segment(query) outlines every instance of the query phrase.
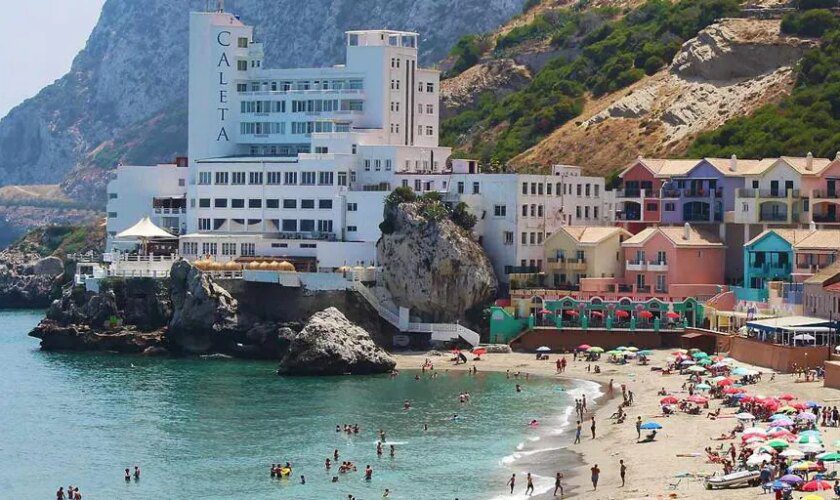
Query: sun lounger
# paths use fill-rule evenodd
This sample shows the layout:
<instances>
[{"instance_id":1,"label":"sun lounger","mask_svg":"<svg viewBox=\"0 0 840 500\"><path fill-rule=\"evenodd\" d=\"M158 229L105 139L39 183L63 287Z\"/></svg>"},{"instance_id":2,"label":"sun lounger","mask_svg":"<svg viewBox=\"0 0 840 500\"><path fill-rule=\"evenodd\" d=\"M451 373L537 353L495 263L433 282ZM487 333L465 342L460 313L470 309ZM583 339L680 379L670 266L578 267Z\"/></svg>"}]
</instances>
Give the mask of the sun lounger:
<instances>
[{"instance_id":1,"label":"sun lounger","mask_svg":"<svg viewBox=\"0 0 840 500\"><path fill-rule=\"evenodd\" d=\"M683 478L681 477L679 478L674 478L677 480L668 482L668 489L672 490L676 490L677 488L680 484Z\"/></svg>"}]
</instances>

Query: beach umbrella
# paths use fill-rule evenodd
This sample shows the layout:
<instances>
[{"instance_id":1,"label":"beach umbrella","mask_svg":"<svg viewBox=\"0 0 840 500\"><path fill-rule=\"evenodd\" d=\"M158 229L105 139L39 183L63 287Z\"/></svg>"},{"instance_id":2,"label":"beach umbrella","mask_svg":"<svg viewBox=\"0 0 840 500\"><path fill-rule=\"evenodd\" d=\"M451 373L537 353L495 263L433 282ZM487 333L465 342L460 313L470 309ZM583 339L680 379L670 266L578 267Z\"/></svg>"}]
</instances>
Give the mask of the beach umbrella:
<instances>
[{"instance_id":1,"label":"beach umbrella","mask_svg":"<svg viewBox=\"0 0 840 500\"><path fill-rule=\"evenodd\" d=\"M805 404L806 407L811 408L819 407L820 406L817 402L811 401L806 401Z\"/></svg>"},{"instance_id":2,"label":"beach umbrella","mask_svg":"<svg viewBox=\"0 0 840 500\"><path fill-rule=\"evenodd\" d=\"M773 421L773 425L775 426L784 427L789 427L794 425L793 421L787 418L781 418Z\"/></svg>"},{"instance_id":3,"label":"beach umbrella","mask_svg":"<svg viewBox=\"0 0 840 500\"><path fill-rule=\"evenodd\" d=\"M825 450L824 446L820 443L821 444L813 443L808 443L806 444L800 444L798 445L801 450L806 453L820 453Z\"/></svg>"},{"instance_id":4,"label":"beach umbrella","mask_svg":"<svg viewBox=\"0 0 840 500\"><path fill-rule=\"evenodd\" d=\"M772 487L773 491L787 490L792 488L790 484L783 482L779 480L777 480L772 483L771 487ZM819 499L822 500L824 499Z\"/></svg>"},{"instance_id":5,"label":"beach umbrella","mask_svg":"<svg viewBox=\"0 0 840 500\"><path fill-rule=\"evenodd\" d=\"M699 351L694 353L693 352L692 357L695 359L708 358L709 356L705 352Z\"/></svg>"},{"instance_id":6,"label":"beach umbrella","mask_svg":"<svg viewBox=\"0 0 840 500\"><path fill-rule=\"evenodd\" d=\"M742 436L742 441L743 445L760 445L766 440L765 436L754 435ZM776 451L771 448L766 447L766 451L771 452Z\"/></svg>"},{"instance_id":7,"label":"beach umbrella","mask_svg":"<svg viewBox=\"0 0 840 500\"><path fill-rule=\"evenodd\" d=\"M723 393L726 394L732 395L733 394L741 394L745 391L744 390L743 388L731 387L731 386L723 389Z\"/></svg>"},{"instance_id":8,"label":"beach umbrella","mask_svg":"<svg viewBox=\"0 0 840 500\"><path fill-rule=\"evenodd\" d=\"M568 309L564 310L564 313L570 316L579 316L579 312L575 310L571 309Z\"/></svg>"},{"instance_id":9,"label":"beach umbrella","mask_svg":"<svg viewBox=\"0 0 840 500\"><path fill-rule=\"evenodd\" d=\"M580 351L584 351L588 350L591 346L587 344L582 344L576 348Z\"/></svg>"},{"instance_id":10,"label":"beach umbrella","mask_svg":"<svg viewBox=\"0 0 840 500\"><path fill-rule=\"evenodd\" d=\"M617 309L614 314L616 318L625 318L629 317L629 312L626 311L621 309Z\"/></svg>"},{"instance_id":11,"label":"beach umbrella","mask_svg":"<svg viewBox=\"0 0 840 500\"><path fill-rule=\"evenodd\" d=\"M751 434L765 435L767 434L767 430L763 428L759 427L752 427L744 429L743 433L744 435Z\"/></svg>"},{"instance_id":12,"label":"beach umbrella","mask_svg":"<svg viewBox=\"0 0 840 500\"><path fill-rule=\"evenodd\" d=\"M694 394L696 395L688 396L687 401L698 404L704 404L708 402L708 399L702 396L698 395Z\"/></svg>"},{"instance_id":13,"label":"beach umbrella","mask_svg":"<svg viewBox=\"0 0 840 500\"><path fill-rule=\"evenodd\" d=\"M593 317L603 318L604 314L603 312L599 311L591 311L590 314Z\"/></svg>"},{"instance_id":14,"label":"beach umbrella","mask_svg":"<svg viewBox=\"0 0 840 500\"><path fill-rule=\"evenodd\" d=\"M819 468L819 467L815 462L811 461L800 461L796 462L789 467L789 470L798 471L806 471L815 470Z\"/></svg>"},{"instance_id":15,"label":"beach umbrella","mask_svg":"<svg viewBox=\"0 0 840 500\"><path fill-rule=\"evenodd\" d=\"M672 352L672 354L677 355L682 355L687 353L688 351L684 349L676 349L676 350Z\"/></svg>"},{"instance_id":16,"label":"beach umbrella","mask_svg":"<svg viewBox=\"0 0 840 500\"><path fill-rule=\"evenodd\" d=\"M616 347L615 350L624 351L628 349L626 346L618 346L620 347Z\"/></svg>"},{"instance_id":17,"label":"beach umbrella","mask_svg":"<svg viewBox=\"0 0 840 500\"><path fill-rule=\"evenodd\" d=\"M487 350L486 348L482 347L478 348L474 348L471 352L477 356L480 356L486 354ZM538 351L539 351L543 348L539 348Z\"/></svg>"},{"instance_id":18,"label":"beach umbrella","mask_svg":"<svg viewBox=\"0 0 840 500\"><path fill-rule=\"evenodd\" d=\"M796 449L790 448L789 448L780 453L780 456L787 458L800 458L804 457L805 454L801 451Z\"/></svg>"},{"instance_id":19,"label":"beach umbrella","mask_svg":"<svg viewBox=\"0 0 840 500\"><path fill-rule=\"evenodd\" d=\"M643 356L649 356L653 355L653 351L649 350L641 350L637 352L638 355Z\"/></svg>"},{"instance_id":20,"label":"beach umbrella","mask_svg":"<svg viewBox=\"0 0 840 500\"><path fill-rule=\"evenodd\" d=\"M551 352L551 348L547 346L542 346L537 349L537 352Z\"/></svg>"},{"instance_id":21,"label":"beach umbrella","mask_svg":"<svg viewBox=\"0 0 840 500\"><path fill-rule=\"evenodd\" d=\"M799 433L799 437L806 436L814 436L819 437L821 436L821 432L817 430L806 430Z\"/></svg>"},{"instance_id":22,"label":"beach umbrella","mask_svg":"<svg viewBox=\"0 0 840 500\"><path fill-rule=\"evenodd\" d=\"M824 500L822 496L813 494L809 494L811 495L807 495L801 498L801 500Z\"/></svg>"},{"instance_id":23,"label":"beach umbrella","mask_svg":"<svg viewBox=\"0 0 840 500\"><path fill-rule=\"evenodd\" d=\"M702 358L696 363L702 366L707 366L712 364L712 362L710 359L706 358Z\"/></svg>"},{"instance_id":24,"label":"beach umbrella","mask_svg":"<svg viewBox=\"0 0 840 500\"><path fill-rule=\"evenodd\" d=\"M660 403L663 404L669 405L676 404L678 403L678 399L676 397L672 396L666 396L660 400Z\"/></svg>"},{"instance_id":25,"label":"beach umbrella","mask_svg":"<svg viewBox=\"0 0 840 500\"><path fill-rule=\"evenodd\" d=\"M790 414L795 413L798 411L796 409L790 406L784 406L778 409L777 409L776 413L786 413Z\"/></svg>"},{"instance_id":26,"label":"beach umbrella","mask_svg":"<svg viewBox=\"0 0 840 500\"><path fill-rule=\"evenodd\" d=\"M840 453L834 452L826 452L817 455L816 458L825 462L836 462L840 461Z\"/></svg>"},{"instance_id":27,"label":"beach umbrella","mask_svg":"<svg viewBox=\"0 0 840 500\"><path fill-rule=\"evenodd\" d=\"M697 365L695 365L688 368L687 367L687 371L694 373L702 373L707 371L705 368Z\"/></svg>"},{"instance_id":28,"label":"beach umbrella","mask_svg":"<svg viewBox=\"0 0 840 500\"><path fill-rule=\"evenodd\" d=\"M734 383L731 379L725 378L725 379L717 381L716 384L719 386L728 386L733 384Z\"/></svg>"},{"instance_id":29,"label":"beach umbrella","mask_svg":"<svg viewBox=\"0 0 840 500\"><path fill-rule=\"evenodd\" d=\"M645 319L649 319L653 318L654 314L649 311L644 310L642 311L641 311L637 314L639 318Z\"/></svg>"},{"instance_id":30,"label":"beach umbrella","mask_svg":"<svg viewBox=\"0 0 840 500\"><path fill-rule=\"evenodd\" d=\"M803 478L797 475L793 474L787 474L778 479L780 481L792 485L800 484L804 482Z\"/></svg>"},{"instance_id":31,"label":"beach umbrella","mask_svg":"<svg viewBox=\"0 0 840 500\"><path fill-rule=\"evenodd\" d=\"M611 355L617 356L623 354L623 351L617 350L609 350L611 351L607 351L606 354Z\"/></svg>"},{"instance_id":32,"label":"beach umbrella","mask_svg":"<svg viewBox=\"0 0 840 500\"><path fill-rule=\"evenodd\" d=\"M803 412L798 414L795 418L798 420L807 420L812 421L817 419L816 415L812 413L808 412Z\"/></svg>"},{"instance_id":33,"label":"beach umbrella","mask_svg":"<svg viewBox=\"0 0 840 500\"><path fill-rule=\"evenodd\" d=\"M638 348L634 346L629 346L631 347L627 347L627 351L634 352L638 352L639 350Z\"/></svg>"},{"instance_id":34,"label":"beach umbrella","mask_svg":"<svg viewBox=\"0 0 840 500\"><path fill-rule=\"evenodd\" d=\"M738 367L734 369L730 372L734 375L739 376L749 376L756 375L759 373L755 370L753 370L742 367Z\"/></svg>"},{"instance_id":35,"label":"beach umbrella","mask_svg":"<svg viewBox=\"0 0 840 500\"><path fill-rule=\"evenodd\" d=\"M782 439L777 438L767 442L766 445L776 450L782 450L787 448L790 446L788 442Z\"/></svg>"},{"instance_id":36,"label":"beach umbrella","mask_svg":"<svg viewBox=\"0 0 840 500\"><path fill-rule=\"evenodd\" d=\"M695 389L702 391L707 391L711 389L711 386L707 384L703 383L695 385Z\"/></svg>"},{"instance_id":37,"label":"beach umbrella","mask_svg":"<svg viewBox=\"0 0 840 500\"><path fill-rule=\"evenodd\" d=\"M662 428L663 427L659 424L653 421L649 421L642 424L641 424L640 428L644 430L657 430Z\"/></svg>"},{"instance_id":38,"label":"beach umbrella","mask_svg":"<svg viewBox=\"0 0 840 500\"><path fill-rule=\"evenodd\" d=\"M796 399L796 397L791 394L787 393L778 396L778 399L789 401Z\"/></svg>"},{"instance_id":39,"label":"beach umbrella","mask_svg":"<svg viewBox=\"0 0 840 500\"><path fill-rule=\"evenodd\" d=\"M681 365L686 366L694 365L697 364L693 361L688 359L685 359L680 362Z\"/></svg>"},{"instance_id":40,"label":"beach umbrella","mask_svg":"<svg viewBox=\"0 0 840 500\"><path fill-rule=\"evenodd\" d=\"M596 346L594 346L587 349L587 352L592 353L603 353L604 351L604 349L600 347Z\"/></svg>"},{"instance_id":41,"label":"beach umbrella","mask_svg":"<svg viewBox=\"0 0 840 500\"><path fill-rule=\"evenodd\" d=\"M752 414L748 412L744 412L742 413L736 414L736 418L740 420L754 420L755 416Z\"/></svg>"},{"instance_id":42,"label":"beach umbrella","mask_svg":"<svg viewBox=\"0 0 840 500\"><path fill-rule=\"evenodd\" d=\"M541 309L539 312L540 314L545 315L549 315L554 314L554 312L550 310L546 309Z\"/></svg>"},{"instance_id":43,"label":"beach umbrella","mask_svg":"<svg viewBox=\"0 0 840 500\"><path fill-rule=\"evenodd\" d=\"M768 463L772 462L772 456L766 453L758 453L750 456L747 460L747 465L760 465L764 463Z\"/></svg>"},{"instance_id":44,"label":"beach umbrella","mask_svg":"<svg viewBox=\"0 0 840 500\"><path fill-rule=\"evenodd\" d=\"M802 485L801 489L806 492L823 491L831 490L833 486L829 482L822 480L812 480Z\"/></svg>"},{"instance_id":45,"label":"beach umbrella","mask_svg":"<svg viewBox=\"0 0 840 500\"><path fill-rule=\"evenodd\" d=\"M795 440L795 435L789 431L784 429L778 428L782 430L774 431L768 431L767 436L771 438L777 438L784 439L790 441Z\"/></svg>"},{"instance_id":46,"label":"beach umbrella","mask_svg":"<svg viewBox=\"0 0 840 500\"><path fill-rule=\"evenodd\" d=\"M680 314L675 312L667 312L666 315L667 318L672 319L678 319L680 318Z\"/></svg>"}]
</instances>

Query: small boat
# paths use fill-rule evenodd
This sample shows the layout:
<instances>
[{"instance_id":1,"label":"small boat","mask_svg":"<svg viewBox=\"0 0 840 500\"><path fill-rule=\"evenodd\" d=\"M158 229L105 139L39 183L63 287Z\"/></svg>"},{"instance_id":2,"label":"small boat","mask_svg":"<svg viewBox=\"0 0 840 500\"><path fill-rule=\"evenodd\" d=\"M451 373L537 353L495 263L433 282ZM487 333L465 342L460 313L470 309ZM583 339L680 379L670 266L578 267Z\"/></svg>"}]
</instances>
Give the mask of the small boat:
<instances>
[{"instance_id":1,"label":"small boat","mask_svg":"<svg viewBox=\"0 0 840 500\"><path fill-rule=\"evenodd\" d=\"M705 483L706 489L727 488L750 486L755 486L759 485L760 472L757 470L743 470L720 476L715 475L706 478Z\"/></svg>"}]
</instances>

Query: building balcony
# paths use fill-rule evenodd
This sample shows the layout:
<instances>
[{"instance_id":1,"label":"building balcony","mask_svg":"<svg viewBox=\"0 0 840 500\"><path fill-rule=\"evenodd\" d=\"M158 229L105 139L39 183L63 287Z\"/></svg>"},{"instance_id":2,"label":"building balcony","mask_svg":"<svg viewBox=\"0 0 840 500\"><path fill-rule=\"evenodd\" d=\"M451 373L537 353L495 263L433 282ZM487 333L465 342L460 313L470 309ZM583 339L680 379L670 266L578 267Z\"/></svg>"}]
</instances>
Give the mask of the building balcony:
<instances>
[{"instance_id":1,"label":"building balcony","mask_svg":"<svg viewBox=\"0 0 840 500\"><path fill-rule=\"evenodd\" d=\"M788 217L787 213L781 212L759 212L759 222L787 222Z\"/></svg>"},{"instance_id":2,"label":"building balcony","mask_svg":"<svg viewBox=\"0 0 840 500\"><path fill-rule=\"evenodd\" d=\"M647 263L645 261L635 260L627 260L624 268L628 271L645 271L647 267Z\"/></svg>"},{"instance_id":3,"label":"building balcony","mask_svg":"<svg viewBox=\"0 0 840 500\"><path fill-rule=\"evenodd\" d=\"M840 200L840 191L834 190L830 191L826 190L813 190L810 197L814 200L820 199L833 200Z\"/></svg>"},{"instance_id":4,"label":"building balcony","mask_svg":"<svg viewBox=\"0 0 840 500\"><path fill-rule=\"evenodd\" d=\"M158 207L153 209L155 215L179 215L186 214L186 207L169 208Z\"/></svg>"},{"instance_id":5,"label":"building balcony","mask_svg":"<svg viewBox=\"0 0 840 500\"><path fill-rule=\"evenodd\" d=\"M801 197L800 191L797 189L762 189L738 188L736 191L736 198L751 198L774 199L797 199Z\"/></svg>"},{"instance_id":6,"label":"building balcony","mask_svg":"<svg viewBox=\"0 0 840 500\"><path fill-rule=\"evenodd\" d=\"M836 213L835 214L825 213L818 213L814 212L812 215L812 221L816 223L829 223L831 224L836 223L840 223L840 214Z\"/></svg>"},{"instance_id":7,"label":"building balcony","mask_svg":"<svg viewBox=\"0 0 840 500\"><path fill-rule=\"evenodd\" d=\"M586 259L572 259L552 258L548 258L547 261L549 270L567 271L585 271L587 267Z\"/></svg>"},{"instance_id":8,"label":"building balcony","mask_svg":"<svg viewBox=\"0 0 840 500\"><path fill-rule=\"evenodd\" d=\"M792 267L790 264L766 263L758 264L752 262L748 269L752 276L771 277L791 275Z\"/></svg>"},{"instance_id":9,"label":"building balcony","mask_svg":"<svg viewBox=\"0 0 840 500\"><path fill-rule=\"evenodd\" d=\"M661 261L652 261L647 263L647 270L655 272L665 272L668 270L668 266L667 262Z\"/></svg>"},{"instance_id":10,"label":"building balcony","mask_svg":"<svg viewBox=\"0 0 840 500\"><path fill-rule=\"evenodd\" d=\"M650 293L651 291L651 286L649 285L645 285L641 286L636 286L636 291L639 293Z\"/></svg>"}]
</instances>

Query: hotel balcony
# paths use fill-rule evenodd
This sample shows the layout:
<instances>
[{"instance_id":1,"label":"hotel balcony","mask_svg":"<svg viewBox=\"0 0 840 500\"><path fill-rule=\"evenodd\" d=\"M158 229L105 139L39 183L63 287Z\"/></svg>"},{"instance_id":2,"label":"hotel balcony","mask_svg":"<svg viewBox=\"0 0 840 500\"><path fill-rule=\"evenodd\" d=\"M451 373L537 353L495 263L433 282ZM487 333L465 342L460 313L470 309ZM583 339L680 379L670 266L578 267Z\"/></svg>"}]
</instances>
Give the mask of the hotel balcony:
<instances>
[{"instance_id":1,"label":"hotel balcony","mask_svg":"<svg viewBox=\"0 0 840 500\"><path fill-rule=\"evenodd\" d=\"M587 267L586 259L571 259L549 258L547 260L548 266L548 270L565 271L585 271Z\"/></svg>"},{"instance_id":2,"label":"hotel balcony","mask_svg":"<svg viewBox=\"0 0 840 500\"><path fill-rule=\"evenodd\" d=\"M736 191L736 198L747 198L770 199L799 199L801 196L799 189L762 189L738 188Z\"/></svg>"},{"instance_id":3,"label":"hotel balcony","mask_svg":"<svg viewBox=\"0 0 840 500\"><path fill-rule=\"evenodd\" d=\"M649 198L660 198L658 190L651 190L630 188L628 189L620 189L615 191L615 197L617 200L624 199L631 199L633 200Z\"/></svg>"},{"instance_id":4,"label":"hotel balcony","mask_svg":"<svg viewBox=\"0 0 840 500\"><path fill-rule=\"evenodd\" d=\"M702 199L723 198L723 190L719 188L712 190L705 188L691 189L693 188L685 188L681 189L675 188L663 188L661 194L662 198L671 198L675 199L682 198L697 198Z\"/></svg>"},{"instance_id":5,"label":"hotel balcony","mask_svg":"<svg viewBox=\"0 0 840 500\"><path fill-rule=\"evenodd\" d=\"M811 200L840 200L840 191L834 190L813 190L811 193Z\"/></svg>"},{"instance_id":6,"label":"hotel balcony","mask_svg":"<svg viewBox=\"0 0 840 500\"><path fill-rule=\"evenodd\" d=\"M628 271L645 271L647 268L647 264L645 261L635 260L627 260L624 268Z\"/></svg>"}]
</instances>

